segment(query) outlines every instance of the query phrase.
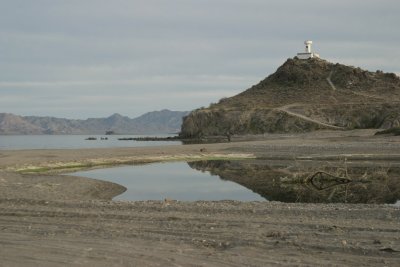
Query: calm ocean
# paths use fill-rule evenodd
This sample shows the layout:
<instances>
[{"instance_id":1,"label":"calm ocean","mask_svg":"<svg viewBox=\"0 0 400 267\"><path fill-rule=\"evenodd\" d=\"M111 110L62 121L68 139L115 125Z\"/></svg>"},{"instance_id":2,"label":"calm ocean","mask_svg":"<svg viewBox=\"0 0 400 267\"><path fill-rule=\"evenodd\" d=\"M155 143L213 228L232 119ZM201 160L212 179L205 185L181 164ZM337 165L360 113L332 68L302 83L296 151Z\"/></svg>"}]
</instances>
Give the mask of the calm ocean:
<instances>
[{"instance_id":1,"label":"calm ocean","mask_svg":"<svg viewBox=\"0 0 400 267\"><path fill-rule=\"evenodd\" d=\"M150 146L173 145L178 145L182 142L178 141L121 141L117 138L145 137L143 135L111 135L107 136L103 135L9 135L0 135L0 150L13 150L36 149L67 149L90 148L99 148L122 147L137 147ZM172 135L159 134L161 135L147 135L145 136L162 137L174 136ZM84 140L89 137L94 137L98 140ZM101 140L102 137L109 140Z\"/></svg>"}]
</instances>

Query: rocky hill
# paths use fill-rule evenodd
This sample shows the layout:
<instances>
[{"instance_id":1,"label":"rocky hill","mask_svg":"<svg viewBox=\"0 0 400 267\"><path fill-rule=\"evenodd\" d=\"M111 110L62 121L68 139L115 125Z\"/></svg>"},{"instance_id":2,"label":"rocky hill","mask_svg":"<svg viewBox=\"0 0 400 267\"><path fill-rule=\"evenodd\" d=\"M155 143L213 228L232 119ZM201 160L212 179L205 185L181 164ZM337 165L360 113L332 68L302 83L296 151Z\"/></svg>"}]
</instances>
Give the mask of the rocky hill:
<instances>
[{"instance_id":1,"label":"rocky hill","mask_svg":"<svg viewBox=\"0 0 400 267\"><path fill-rule=\"evenodd\" d=\"M340 130L360 128L387 128L400 126L400 78L392 73L384 73L380 71L372 72L353 67L340 64L334 64L321 59L314 59L302 60L295 58L289 59L272 74L254 86L235 96L222 99L217 104L212 104L207 108L197 109L184 118L181 131L181 136L187 138L222 135L241 134L255 134L281 132L303 132L321 129L336 129Z\"/></svg>"},{"instance_id":2,"label":"rocky hill","mask_svg":"<svg viewBox=\"0 0 400 267\"><path fill-rule=\"evenodd\" d=\"M182 121L182 117L188 114L188 112L173 111L167 110L161 110L147 113L139 117L133 119L119 114L115 114L107 118L91 118L84 120L74 120L61 118L26 116L26 117L5 113L0 113L0 134L89 134L103 134L107 131L111 131L115 133L128 134L148 134L171 133L179 132Z\"/></svg>"}]
</instances>

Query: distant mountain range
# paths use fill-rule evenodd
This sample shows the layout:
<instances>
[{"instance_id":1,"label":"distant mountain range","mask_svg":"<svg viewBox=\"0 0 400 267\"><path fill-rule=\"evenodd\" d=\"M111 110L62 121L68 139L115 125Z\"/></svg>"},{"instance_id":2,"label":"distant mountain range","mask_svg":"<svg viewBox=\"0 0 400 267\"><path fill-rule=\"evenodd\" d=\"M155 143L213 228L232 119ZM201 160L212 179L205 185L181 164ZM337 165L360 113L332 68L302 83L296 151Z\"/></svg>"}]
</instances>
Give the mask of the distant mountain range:
<instances>
[{"instance_id":1,"label":"distant mountain range","mask_svg":"<svg viewBox=\"0 0 400 267\"><path fill-rule=\"evenodd\" d=\"M0 113L0 135L9 135L18 134L22 135L37 134L104 134L107 132L112 132L116 134L149 134L176 133L180 131L182 120L189 112L183 111L172 111L164 109L165 110L149 112L133 119L116 113L109 117L105 118L91 118L84 120L78 120L61 118L28 116L20 116L8 113Z\"/></svg>"}]
</instances>

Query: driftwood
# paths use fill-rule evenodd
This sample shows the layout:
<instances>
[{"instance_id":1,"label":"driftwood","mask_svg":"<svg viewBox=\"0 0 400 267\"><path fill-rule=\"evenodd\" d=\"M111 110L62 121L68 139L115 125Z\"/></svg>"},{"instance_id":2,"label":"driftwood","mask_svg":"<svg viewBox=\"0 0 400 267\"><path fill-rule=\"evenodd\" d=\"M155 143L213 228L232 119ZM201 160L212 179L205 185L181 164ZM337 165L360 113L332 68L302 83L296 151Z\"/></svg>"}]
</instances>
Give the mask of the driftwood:
<instances>
[{"instance_id":1,"label":"driftwood","mask_svg":"<svg viewBox=\"0 0 400 267\"><path fill-rule=\"evenodd\" d=\"M353 182L353 180L347 177L342 177L338 176L322 171L318 171L306 179L306 183L308 183L312 185L315 189L320 190L324 190L335 186L347 184L351 182Z\"/></svg>"}]
</instances>

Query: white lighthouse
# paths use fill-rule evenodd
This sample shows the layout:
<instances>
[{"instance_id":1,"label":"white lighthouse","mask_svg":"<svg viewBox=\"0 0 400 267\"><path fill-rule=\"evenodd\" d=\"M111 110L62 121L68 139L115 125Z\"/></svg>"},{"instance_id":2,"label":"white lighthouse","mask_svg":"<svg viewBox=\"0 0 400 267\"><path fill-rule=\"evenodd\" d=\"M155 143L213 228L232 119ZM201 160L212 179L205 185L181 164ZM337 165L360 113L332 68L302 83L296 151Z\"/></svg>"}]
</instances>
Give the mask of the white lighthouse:
<instances>
[{"instance_id":1,"label":"white lighthouse","mask_svg":"<svg viewBox=\"0 0 400 267\"><path fill-rule=\"evenodd\" d=\"M299 53L297 53L297 57L300 59L318 58L320 58L319 54L315 53L312 52L312 43L314 43L310 40L307 40L304 42L305 46L305 52Z\"/></svg>"}]
</instances>

